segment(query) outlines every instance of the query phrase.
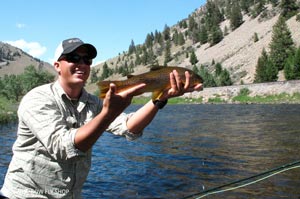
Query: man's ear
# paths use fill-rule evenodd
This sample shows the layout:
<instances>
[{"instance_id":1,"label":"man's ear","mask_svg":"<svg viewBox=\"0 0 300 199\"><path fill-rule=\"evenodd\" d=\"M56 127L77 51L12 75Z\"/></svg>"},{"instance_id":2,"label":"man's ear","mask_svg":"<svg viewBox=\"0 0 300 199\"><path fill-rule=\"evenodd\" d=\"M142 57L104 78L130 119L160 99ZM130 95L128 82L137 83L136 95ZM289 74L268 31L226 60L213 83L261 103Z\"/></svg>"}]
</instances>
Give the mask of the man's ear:
<instances>
[{"instance_id":1,"label":"man's ear","mask_svg":"<svg viewBox=\"0 0 300 199\"><path fill-rule=\"evenodd\" d=\"M55 62L54 63L54 67L58 74L60 74L61 68L61 63L57 61Z\"/></svg>"}]
</instances>

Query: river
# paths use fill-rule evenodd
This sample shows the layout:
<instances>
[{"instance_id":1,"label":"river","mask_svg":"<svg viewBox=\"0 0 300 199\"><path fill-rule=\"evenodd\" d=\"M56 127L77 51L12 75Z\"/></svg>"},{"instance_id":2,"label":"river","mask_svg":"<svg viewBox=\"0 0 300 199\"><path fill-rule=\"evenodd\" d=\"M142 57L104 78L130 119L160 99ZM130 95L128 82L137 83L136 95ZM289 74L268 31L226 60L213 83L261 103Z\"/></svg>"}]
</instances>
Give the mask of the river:
<instances>
[{"instance_id":1,"label":"river","mask_svg":"<svg viewBox=\"0 0 300 199\"><path fill-rule=\"evenodd\" d=\"M168 105L161 111L150 125L145 129L143 137L135 141L131 142L119 137L106 133L98 140L93 149L93 164L83 191L83 198L168 198L181 198L257 174L288 163L300 160L300 155L299 151L300 141L299 131L300 127L300 105L287 105ZM238 189L205 197L208 198L261 198L265 199L284 198L300 198L300 168L284 172L257 183ZM16 136L16 124L0 126L0 188L3 183L4 176L11 157L11 148ZM131 106L128 111L136 110L139 106Z\"/></svg>"}]
</instances>

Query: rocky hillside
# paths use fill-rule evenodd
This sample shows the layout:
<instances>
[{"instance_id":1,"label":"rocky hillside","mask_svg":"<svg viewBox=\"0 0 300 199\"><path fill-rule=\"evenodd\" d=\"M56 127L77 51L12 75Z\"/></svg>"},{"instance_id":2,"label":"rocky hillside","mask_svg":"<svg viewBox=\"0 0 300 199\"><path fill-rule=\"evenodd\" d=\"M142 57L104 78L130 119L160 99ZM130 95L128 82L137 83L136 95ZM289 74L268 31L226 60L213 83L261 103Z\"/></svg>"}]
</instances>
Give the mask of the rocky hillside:
<instances>
[{"instance_id":1,"label":"rocky hillside","mask_svg":"<svg viewBox=\"0 0 300 199\"><path fill-rule=\"evenodd\" d=\"M182 22L189 23L192 16L195 21L200 23L204 16L207 9L206 4L190 14L189 18L183 20L170 27L171 42L171 46L170 50L172 59L166 63L169 66L175 65L189 68L193 67L190 61L190 54L193 50L197 57L198 61L196 65L199 69L200 65L205 65L212 73L214 69L211 62L221 63L223 68L226 68L229 72L234 84L237 85L242 82L248 84L253 83L257 61L261 54L263 47L268 51L272 36L272 30L274 25L277 21L280 14L279 8L270 4L266 4L263 11L258 16L254 17L248 13L243 13L241 25L234 29L230 29L230 20L226 17L219 25L224 35L223 39L215 44L208 43L195 42L188 32L189 27L181 27ZM151 63L146 64L140 64L136 65L137 55L128 53L128 51L116 57L112 58L101 64L97 65L94 70L99 78L103 73L103 67L105 63L110 69L115 71L124 66L129 67L133 66L134 74L142 73L149 70L147 66L151 65ZM146 46L148 35L147 36L145 42L146 43L134 46L142 51L152 52L154 59L153 63L163 65L165 58L165 53L162 49L168 44L154 44L150 50ZM295 19L300 16L298 11L298 14L288 20L287 23L292 35L296 47L300 46L300 21ZM174 45L174 36L176 32L183 33L185 41L184 45ZM108 77L108 79L117 79L122 78L122 75L115 73ZM94 83L87 86L89 91L95 91L96 87ZM284 79L282 72L279 72L279 81ZM257 40L254 39L254 35L257 35ZM300 5L299 1L296 2Z\"/></svg>"},{"instance_id":2,"label":"rocky hillside","mask_svg":"<svg viewBox=\"0 0 300 199\"><path fill-rule=\"evenodd\" d=\"M54 69L52 65L46 62L45 62L33 57L27 53L18 48L12 46L6 43L0 42L0 77L2 77L6 74L10 75L11 74L19 74L23 73L25 68L28 66L32 65L39 69L45 70L53 74L56 74Z\"/></svg>"}]
</instances>

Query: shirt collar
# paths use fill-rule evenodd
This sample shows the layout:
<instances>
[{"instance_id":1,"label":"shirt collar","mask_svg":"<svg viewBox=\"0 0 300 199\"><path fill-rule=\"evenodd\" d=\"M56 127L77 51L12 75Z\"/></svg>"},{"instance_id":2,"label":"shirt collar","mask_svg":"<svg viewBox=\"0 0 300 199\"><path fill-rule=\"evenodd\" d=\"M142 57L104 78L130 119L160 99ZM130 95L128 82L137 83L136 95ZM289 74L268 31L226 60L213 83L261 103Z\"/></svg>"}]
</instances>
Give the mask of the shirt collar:
<instances>
[{"instance_id":1,"label":"shirt collar","mask_svg":"<svg viewBox=\"0 0 300 199\"><path fill-rule=\"evenodd\" d=\"M77 109L80 110L82 110L88 101L89 100L89 96L86 90L83 87L81 94L80 99L79 97L78 105ZM70 99L64 90L61 86L58 80L54 83L54 87L60 97L63 98L63 96L66 96L66 98Z\"/></svg>"}]
</instances>

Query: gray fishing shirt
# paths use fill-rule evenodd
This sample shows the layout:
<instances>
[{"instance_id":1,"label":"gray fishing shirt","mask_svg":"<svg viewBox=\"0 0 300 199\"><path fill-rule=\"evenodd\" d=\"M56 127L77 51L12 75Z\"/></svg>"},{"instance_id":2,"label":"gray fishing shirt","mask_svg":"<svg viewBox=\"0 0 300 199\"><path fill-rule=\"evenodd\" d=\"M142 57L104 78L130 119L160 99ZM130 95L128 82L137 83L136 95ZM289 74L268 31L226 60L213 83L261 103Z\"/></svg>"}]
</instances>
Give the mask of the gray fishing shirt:
<instances>
[{"instance_id":1,"label":"gray fishing shirt","mask_svg":"<svg viewBox=\"0 0 300 199\"><path fill-rule=\"evenodd\" d=\"M32 90L23 97L18 110L19 123L18 128L17 138L13 146L13 156L7 172L2 190L1 190L4 195L10 198L81 198L81 191L91 166L91 150L83 152L74 147L74 140L77 129L91 120L101 111L102 103L97 97L88 93L83 89L80 99L75 103L68 97L57 80L56 82L38 87ZM126 123L132 113L128 114L123 113L110 125L107 131L117 135L124 136L131 140L143 135L141 134L134 134L128 131Z\"/></svg>"}]
</instances>

